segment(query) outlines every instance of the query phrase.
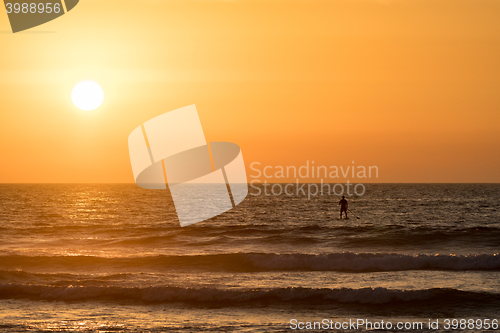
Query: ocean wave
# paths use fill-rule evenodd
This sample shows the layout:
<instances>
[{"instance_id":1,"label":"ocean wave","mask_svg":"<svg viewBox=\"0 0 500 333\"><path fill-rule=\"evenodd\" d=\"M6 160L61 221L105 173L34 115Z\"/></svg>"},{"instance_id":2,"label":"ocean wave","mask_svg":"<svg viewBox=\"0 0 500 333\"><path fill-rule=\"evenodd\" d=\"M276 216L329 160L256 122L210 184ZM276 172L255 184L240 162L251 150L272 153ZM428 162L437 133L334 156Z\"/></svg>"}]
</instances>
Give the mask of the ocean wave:
<instances>
[{"instance_id":1,"label":"ocean wave","mask_svg":"<svg viewBox=\"0 0 500 333\"><path fill-rule=\"evenodd\" d=\"M125 302L164 303L217 304L222 304L226 306L257 303L277 304L281 303L308 304L354 303L358 304L391 305L410 302L420 302L438 304L495 303L500 303L500 295L484 292L473 292L449 289L399 290L380 288L363 288L359 289L341 288L336 289L324 288L283 288L229 289L207 288L188 288L172 286L132 287L120 287L94 286L90 287L72 286L25 285L19 284L0 284L0 299L7 299L24 298L38 300L81 301L103 300Z\"/></svg>"},{"instance_id":2,"label":"ocean wave","mask_svg":"<svg viewBox=\"0 0 500 333\"><path fill-rule=\"evenodd\" d=\"M60 246L70 242L82 246L111 248L136 247L155 248L173 246L177 247L210 246L222 243L225 247L234 247L242 244L267 246L271 244L278 246L283 244L301 246L335 246L346 249L399 247L405 248L417 246L439 245L447 243L462 247L474 242L476 247L500 247L500 228L490 226L464 227L405 225L394 224L386 225L336 225L318 222L305 225L278 225L264 224L255 226L241 225L230 226L224 225L206 225L187 228L174 228L166 226L156 228L125 225L117 229L116 226L90 224L83 226L72 225L53 227L32 227L20 229L16 226L7 233L4 242L13 242L19 234L26 234L24 241L31 242L29 235L45 235L45 245Z\"/></svg>"},{"instance_id":3,"label":"ocean wave","mask_svg":"<svg viewBox=\"0 0 500 333\"><path fill-rule=\"evenodd\" d=\"M286 271L335 271L358 272L385 271L420 270L450 270L454 271L475 270L500 270L500 254L450 255L438 254L434 255L422 254L415 255L392 253L360 253L345 252L325 254L285 254L263 253L232 253L224 254L156 256L113 258L90 256L0 256L0 267L8 270L38 268L42 268L46 271L54 267L58 272L62 269L88 270L105 268L110 269L146 269L155 271L172 270L234 271L239 272Z\"/></svg>"},{"instance_id":4,"label":"ocean wave","mask_svg":"<svg viewBox=\"0 0 500 333\"><path fill-rule=\"evenodd\" d=\"M397 230L422 233L447 233L452 234L489 233L500 234L500 228L495 226L483 226L461 227L397 224L388 224L384 225L370 224L368 219L364 225L337 225L329 221L319 221L308 224L288 224L267 222L259 224L245 225L230 225L222 224L194 225L190 228L175 228L170 225L160 224L154 226L123 222L118 229L113 225L105 223L68 224L58 223L55 231L54 224L41 222L34 223L5 225L0 226L0 230L18 230L48 233L83 231L90 231L100 233L125 233L148 234L171 236L171 235L184 236L229 235L233 236L253 234L279 234L285 232L299 233L304 232L316 233L331 232L359 233L372 232L380 233Z\"/></svg>"},{"instance_id":5,"label":"ocean wave","mask_svg":"<svg viewBox=\"0 0 500 333\"><path fill-rule=\"evenodd\" d=\"M75 281L75 280L83 282L100 283L106 283L109 281L126 279L133 275L133 273L97 274L83 274L61 273L38 273L20 270L19 268L15 270L0 270L0 283L4 281L9 282L14 281L23 283L36 281L36 283L52 283L55 281L59 281L56 283L66 283L63 281Z\"/></svg>"},{"instance_id":6,"label":"ocean wave","mask_svg":"<svg viewBox=\"0 0 500 333\"><path fill-rule=\"evenodd\" d=\"M424 270L500 270L500 255L496 254L491 255L487 254L459 256L453 255L411 255L391 253L387 254L359 253L344 252L346 253L337 253L317 255L303 254L250 254L249 258L255 267L270 270L306 270L329 271L352 271L356 272L379 271Z\"/></svg>"},{"instance_id":7,"label":"ocean wave","mask_svg":"<svg viewBox=\"0 0 500 333\"><path fill-rule=\"evenodd\" d=\"M379 231L373 233L357 234L357 237L339 237L337 241L348 246L362 247L395 246L423 246L431 244L441 244L445 243L464 244L461 246L468 246L472 242L478 246L500 246L500 229L496 228L486 227L456 228L439 228L418 227L414 228Z\"/></svg>"}]
</instances>

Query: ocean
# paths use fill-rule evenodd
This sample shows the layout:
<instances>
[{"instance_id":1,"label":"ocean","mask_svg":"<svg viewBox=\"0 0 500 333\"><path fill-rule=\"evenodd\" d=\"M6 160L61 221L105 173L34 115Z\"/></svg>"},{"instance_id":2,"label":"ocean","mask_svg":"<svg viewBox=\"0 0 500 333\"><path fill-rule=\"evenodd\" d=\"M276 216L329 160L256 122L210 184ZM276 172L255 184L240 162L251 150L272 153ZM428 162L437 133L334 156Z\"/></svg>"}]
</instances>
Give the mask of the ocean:
<instances>
[{"instance_id":1,"label":"ocean","mask_svg":"<svg viewBox=\"0 0 500 333\"><path fill-rule=\"evenodd\" d=\"M309 199L305 195L256 196L251 193L237 208L204 222L180 228L173 204L166 191L143 190L132 184L0 184L0 331L15 332L85 331L90 332L256 332L333 331L357 332L370 330L436 332L500 330L500 184L367 184L365 195L348 197L349 207L360 219L350 213L350 220L339 220L338 198L333 195L314 196Z\"/></svg>"}]
</instances>

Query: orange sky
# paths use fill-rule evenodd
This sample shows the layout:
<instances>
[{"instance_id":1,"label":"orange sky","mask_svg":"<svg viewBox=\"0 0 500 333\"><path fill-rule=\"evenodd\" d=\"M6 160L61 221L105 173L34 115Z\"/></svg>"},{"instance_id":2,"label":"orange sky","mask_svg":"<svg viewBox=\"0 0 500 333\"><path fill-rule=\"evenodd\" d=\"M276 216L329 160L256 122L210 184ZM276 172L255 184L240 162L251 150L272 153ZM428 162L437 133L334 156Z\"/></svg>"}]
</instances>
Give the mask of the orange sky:
<instances>
[{"instance_id":1,"label":"orange sky","mask_svg":"<svg viewBox=\"0 0 500 333\"><path fill-rule=\"evenodd\" d=\"M127 139L130 132L142 123L162 113L196 103L207 141L233 141L241 146L247 167L253 162L274 166L302 165L314 159L316 165L375 165L379 167L379 182L500 182L500 0L396 0L266 0L83 0L75 9L58 19L25 32L12 35L5 11L0 17L0 182L134 182L128 155ZM104 105L90 112L79 111L71 102L71 91L76 82L92 79L101 85L105 94Z\"/></svg>"}]
</instances>

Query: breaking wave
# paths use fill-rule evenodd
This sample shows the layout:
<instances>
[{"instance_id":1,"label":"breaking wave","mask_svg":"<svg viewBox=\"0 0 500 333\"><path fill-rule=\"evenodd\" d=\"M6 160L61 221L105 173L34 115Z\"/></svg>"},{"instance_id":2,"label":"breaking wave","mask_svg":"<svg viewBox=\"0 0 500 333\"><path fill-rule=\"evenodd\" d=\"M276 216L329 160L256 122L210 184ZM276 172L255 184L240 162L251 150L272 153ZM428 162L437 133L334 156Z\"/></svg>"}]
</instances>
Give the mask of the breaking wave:
<instances>
[{"instance_id":1,"label":"breaking wave","mask_svg":"<svg viewBox=\"0 0 500 333\"><path fill-rule=\"evenodd\" d=\"M38 300L81 301L101 300L123 302L169 303L223 304L227 306L254 303L258 302L274 304L294 302L293 304L307 303L313 304L348 303L386 305L410 302L432 302L440 304L490 302L499 303L500 299L499 295L483 292L471 292L452 289L396 290L381 288L368 288L354 289L342 288L338 289L292 288L248 289L187 288L167 286L137 287L97 287L30 285L5 284L0 286L0 298L7 299L24 298Z\"/></svg>"}]
</instances>

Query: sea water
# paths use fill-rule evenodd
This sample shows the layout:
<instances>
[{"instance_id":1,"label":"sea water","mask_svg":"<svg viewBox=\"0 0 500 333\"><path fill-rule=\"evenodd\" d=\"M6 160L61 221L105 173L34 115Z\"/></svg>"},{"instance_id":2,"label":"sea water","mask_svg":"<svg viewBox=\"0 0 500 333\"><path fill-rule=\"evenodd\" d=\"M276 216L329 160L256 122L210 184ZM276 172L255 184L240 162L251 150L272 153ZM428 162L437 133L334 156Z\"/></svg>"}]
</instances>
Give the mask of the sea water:
<instances>
[{"instance_id":1,"label":"sea water","mask_svg":"<svg viewBox=\"0 0 500 333\"><path fill-rule=\"evenodd\" d=\"M367 184L365 195L348 197L349 207L360 219L351 214L349 220L339 220L338 198L334 195L302 196L250 196L234 209L207 221L183 228L179 226L173 204L166 191L148 191L129 184L118 185L94 184L66 185L0 184L0 331L52 331L131 332L135 331L216 332L286 332L310 327L318 331L328 331L356 321L396 325L422 323L423 328L406 326L407 331L454 331L446 323L460 325L460 320L474 320L474 325L464 330L480 331L478 324L500 319L500 184ZM383 327L355 326L343 326L344 331L365 331ZM429 322L437 322L438 328L429 328Z\"/></svg>"}]
</instances>

